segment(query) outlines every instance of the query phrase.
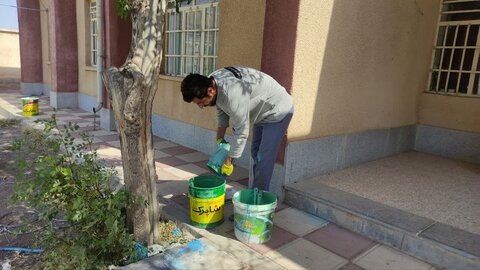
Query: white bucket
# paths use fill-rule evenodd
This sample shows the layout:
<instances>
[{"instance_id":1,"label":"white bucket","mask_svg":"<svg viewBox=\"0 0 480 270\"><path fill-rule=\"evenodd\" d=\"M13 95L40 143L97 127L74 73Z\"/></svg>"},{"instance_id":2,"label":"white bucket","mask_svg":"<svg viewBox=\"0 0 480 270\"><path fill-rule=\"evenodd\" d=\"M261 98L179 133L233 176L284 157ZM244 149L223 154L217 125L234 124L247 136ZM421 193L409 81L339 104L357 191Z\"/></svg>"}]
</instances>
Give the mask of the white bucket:
<instances>
[{"instance_id":1,"label":"white bucket","mask_svg":"<svg viewBox=\"0 0 480 270\"><path fill-rule=\"evenodd\" d=\"M275 194L261 190L261 196L254 204L255 191L252 189L245 189L235 193L232 200L234 205L234 230L236 238L244 243L255 244L261 244L270 240L273 227L273 217L277 203L277 200Z\"/></svg>"}]
</instances>

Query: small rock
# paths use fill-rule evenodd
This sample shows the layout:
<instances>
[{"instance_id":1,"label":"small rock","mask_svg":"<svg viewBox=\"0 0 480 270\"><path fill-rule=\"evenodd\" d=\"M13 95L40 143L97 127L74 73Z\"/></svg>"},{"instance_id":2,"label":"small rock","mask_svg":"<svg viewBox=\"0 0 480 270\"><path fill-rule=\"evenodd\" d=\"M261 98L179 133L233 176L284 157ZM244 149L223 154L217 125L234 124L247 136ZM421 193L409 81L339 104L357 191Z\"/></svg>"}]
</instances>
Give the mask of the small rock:
<instances>
[{"instance_id":1,"label":"small rock","mask_svg":"<svg viewBox=\"0 0 480 270\"><path fill-rule=\"evenodd\" d=\"M11 268L10 262L9 261L5 261L7 262L2 263L2 270L10 270Z\"/></svg>"},{"instance_id":2,"label":"small rock","mask_svg":"<svg viewBox=\"0 0 480 270\"><path fill-rule=\"evenodd\" d=\"M148 257L158 254L158 253L162 253L165 249L165 247L161 245L155 244L148 246Z\"/></svg>"}]
</instances>

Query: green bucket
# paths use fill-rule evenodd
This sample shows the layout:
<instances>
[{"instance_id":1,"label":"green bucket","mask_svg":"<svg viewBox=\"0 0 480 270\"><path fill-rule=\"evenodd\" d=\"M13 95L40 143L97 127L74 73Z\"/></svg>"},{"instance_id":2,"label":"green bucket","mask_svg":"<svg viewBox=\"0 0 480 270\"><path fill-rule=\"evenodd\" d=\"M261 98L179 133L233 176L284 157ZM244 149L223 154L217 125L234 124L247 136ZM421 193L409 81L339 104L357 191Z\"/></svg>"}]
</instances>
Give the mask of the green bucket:
<instances>
[{"instance_id":1,"label":"green bucket","mask_svg":"<svg viewBox=\"0 0 480 270\"><path fill-rule=\"evenodd\" d=\"M189 199L191 224L197 227L204 228L213 228L223 223L224 217L225 187L225 179L216 176L206 175L195 177L189 180Z\"/></svg>"},{"instance_id":2,"label":"green bucket","mask_svg":"<svg viewBox=\"0 0 480 270\"><path fill-rule=\"evenodd\" d=\"M277 203L277 199L275 194L265 191L254 189L245 189L235 193L232 200L234 205L234 230L236 238L244 243L255 244L261 244L270 240L273 227L273 216Z\"/></svg>"}]
</instances>

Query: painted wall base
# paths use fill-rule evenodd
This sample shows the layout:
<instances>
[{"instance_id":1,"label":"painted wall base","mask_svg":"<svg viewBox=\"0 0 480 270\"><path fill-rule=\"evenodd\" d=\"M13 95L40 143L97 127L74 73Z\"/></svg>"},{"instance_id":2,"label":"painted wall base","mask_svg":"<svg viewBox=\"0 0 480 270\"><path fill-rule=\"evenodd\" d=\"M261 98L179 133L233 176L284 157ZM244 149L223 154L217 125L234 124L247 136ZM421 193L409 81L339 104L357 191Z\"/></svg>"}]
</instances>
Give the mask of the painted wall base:
<instances>
[{"instance_id":1,"label":"painted wall base","mask_svg":"<svg viewBox=\"0 0 480 270\"><path fill-rule=\"evenodd\" d=\"M47 96L51 96L50 95L51 88L50 85L46 84L43 84L43 95Z\"/></svg>"},{"instance_id":2,"label":"painted wall base","mask_svg":"<svg viewBox=\"0 0 480 270\"><path fill-rule=\"evenodd\" d=\"M99 111L100 117L100 125L102 129L109 131L115 131L116 129L115 119L114 115L113 110L103 108Z\"/></svg>"},{"instance_id":3,"label":"painted wall base","mask_svg":"<svg viewBox=\"0 0 480 270\"><path fill-rule=\"evenodd\" d=\"M44 94L44 87L43 83L25 83L21 82L21 89L23 94L26 95L34 95L36 96Z\"/></svg>"},{"instance_id":4,"label":"painted wall base","mask_svg":"<svg viewBox=\"0 0 480 270\"><path fill-rule=\"evenodd\" d=\"M59 108L78 108L78 92L62 92L50 91L50 106L51 106L58 109Z\"/></svg>"},{"instance_id":5,"label":"painted wall base","mask_svg":"<svg viewBox=\"0 0 480 270\"><path fill-rule=\"evenodd\" d=\"M424 125L418 125L417 129L415 146L415 150L418 151L443 156L449 158L457 159L478 164L480 164L480 134L435 127Z\"/></svg>"},{"instance_id":6,"label":"painted wall base","mask_svg":"<svg viewBox=\"0 0 480 270\"><path fill-rule=\"evenodd\" d=\"M93 115L93 108L97 106L97 101L96 97L90 96L79 92L78 95L78 107L83 110L87 112L91 112Z\"/></svg>"},{"instance_id":7,"label":"painted wall base","mask_svg":"<svg viewBox=\"0 0 480 270\"><path fill-rule=\"evenodd\" d=\"M115 131L116 129L115 120L113 110L102 108L98 113L100 117L100 127L105 130L111 131ZM96 108L98 106L98 102L96 97L87 95L82 93L78 93L79 103L79 108L88 112L91 112L93 116L93 108Z\"/></svg>"},{"instance_id":8,"label":"painted wall base","mask_svg":"<svg viewBox=\"0 0 480 270\"><path fill-rule=\"evenodd\" d=\"M414 148L416 125L410 125L402 127L374 130L351 134L327 137L318 139L290 142L287 147L285 159L286 175L285 176L287 183L309 179L316 176L325 174L352 166L403 152L409 151Z\"/></svg>"}]
</instances>

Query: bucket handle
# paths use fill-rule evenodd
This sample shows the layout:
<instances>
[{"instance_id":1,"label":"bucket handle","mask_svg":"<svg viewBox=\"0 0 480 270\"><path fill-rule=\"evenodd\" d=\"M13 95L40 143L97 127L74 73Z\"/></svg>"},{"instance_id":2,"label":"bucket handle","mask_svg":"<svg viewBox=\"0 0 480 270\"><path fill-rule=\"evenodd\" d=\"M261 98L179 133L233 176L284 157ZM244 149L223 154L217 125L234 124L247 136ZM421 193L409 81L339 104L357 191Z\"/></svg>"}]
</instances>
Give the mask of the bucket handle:
<instances>
[{"instance_id":1,"label":"bucket handle","mask_svg":"<svg viewBox=\"0 0 480 270\"><path fill-rule=\"evenodd\" d=\"M254 188L254 205L258 205L261 201L263 195L263 191L258 189L259 188Z\"/></svg>"}]
</instances>

